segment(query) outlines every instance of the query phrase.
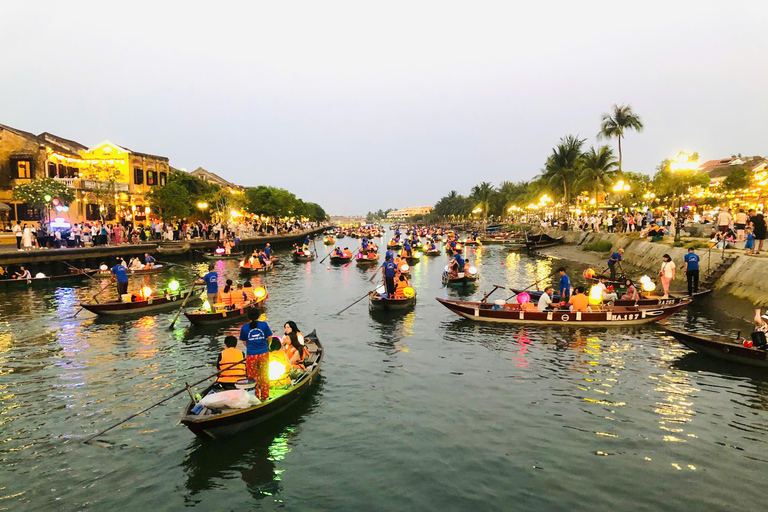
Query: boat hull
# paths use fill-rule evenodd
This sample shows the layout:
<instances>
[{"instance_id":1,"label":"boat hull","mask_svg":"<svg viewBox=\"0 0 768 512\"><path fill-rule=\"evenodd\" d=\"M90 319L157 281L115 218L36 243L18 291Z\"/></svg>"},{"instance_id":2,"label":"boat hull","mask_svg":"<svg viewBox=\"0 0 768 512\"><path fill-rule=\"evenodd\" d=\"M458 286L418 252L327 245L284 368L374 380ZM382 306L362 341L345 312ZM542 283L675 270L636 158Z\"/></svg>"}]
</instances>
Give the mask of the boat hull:
<instances>
[{"instance_id":1,"label":"boat hull","mask_svg":"<svg viewBox=\"0 0 768 512\"><path fill-rule=\"evenodd\" d=\"M741 341L726 337L691 333L670 329L665 330L681 343L687 347L701 354L720 359L744 364L752 366L764 367L768 367L767 351L755 348L743 346Z\"/></svg>"},{"instance_id":2,"label":"boat hull","mask_svg":"<svg viewBox=\"0 0 768 512\"><path fill-rule=\"evenodd\" d=\"M372 310L379 311L399 311L412 308L416 303L417 295L415 294L413 298L397 299L384 299L380 297L380 295L375 292L369 292L369 305Z\"/></svg>"},{"instance_id":3,"label":"boat hull","mask_svg":"<svg viewBox=\"0 0 768 512\"><path fill-rule=\"evenodd\" d=\"M248 313L251 309L260 310L264 310L264 302L262 302L232 310L208 313L193 313L185 312L185 315L192 325L199 326L214 325L242 320L248 318Z\"/></svg>"},{"instance_id":4,"label":"boat hull","mask_svg":"<svg viewBox=\"0 0 768 512\"><path fill-rule=\"evenodd\" d=\"M474 286L478 280L478 276L476 274L475 276L461 275L461 273L459 277L450 277L443 273L443 283L448 286L461 287Z\"/></svg>"},{"instance_id":5,"label":"boat hull","mask_svg":"<svg viewBox=\"0 0 768 512\"><path fill-rule=\"evenodd\" d=\"M63 282L82 281L88 278L91 274L95 273L92 271L87 272L75 273L56 276L48 276L44 278L18 279L6 279L0 280L0 288L5 287L30 287L55 285Z\"/></svg>"},{"instance_id":6,"label":"boat hull","mask_svg":"<svg viewBox=\"0 0 768 512\"><path fill-rule=\"evenodd\" d=\"M179 294L168 298L162 297L145 301L140 301L127 303L119 302L112 302L89 304L82 304L81 306L88 311L101 316L126 316L141 315L172 308L180 306L184 299L185 294ZM193 295L186 303L191 304L201 300L201 295Z\"/></svg>"},{"instance_id":7,"label":"boat hull","mask_svg":"<svg viewBox=\"0 0 768 512\"><path fill-rule=\"evenodd\" d=\"M378 257L374 258L358 258L355 260L357 265L362 266L368 266L377 264L379 259Z\"/></svg>"},{"instance_id":8,"label":"boat hull","mask_svg":"<svg viewBox=\"0 0 768 512\"><path fill-rule=\"evenodd\" d=\"M691 297L687 296L672 296L668 299L664 299L660 296L658 297L642 298L636 301L620 299L612 301L612 305L620 307L643 306L652 306L663 307L675 305L685 300L689 300L710 292L708 291L704 292L700 292ZM532 302L537 302L541 296L542 292L510 288L510 290L517 294L524 292L529 294ZM561 301L560 296L556 294L551 297L553 303L557 303Z\"/></svg>"},{"instance_id":9,"label":"boat hull","mask_svg":"<svg viewBox=\"0 0 768 512\"><path fill-rule=\"evenodd\" d=\"M315 256L313 253L311 256L307 256L299 255L296 253L292 253L292 258L294 262L306 262L315 260Z\"/></svg>"},{"instance_id":10,"label":"boat hull","mask_svg":"<svg viewBox=\"0 0 768 512\"><path fill-rule=\"evenodd\" d=\"M242 252L238 253L232 253L228 255L226 254L219 255L215 254L203 253L202 257L207 260L231 260L242 259L244 254Z\"/></svg>"},{"instance_id":11,"label":"boat hull","mask_svg":"<svg viewBox=\"0 0 768 512\"><path fill-rule=\"evenodd\" d=\"M348 263L351 261L351 257L331 257L330 259L330 263L334 265L339 265Z\"/></svg>"}]
</instances>

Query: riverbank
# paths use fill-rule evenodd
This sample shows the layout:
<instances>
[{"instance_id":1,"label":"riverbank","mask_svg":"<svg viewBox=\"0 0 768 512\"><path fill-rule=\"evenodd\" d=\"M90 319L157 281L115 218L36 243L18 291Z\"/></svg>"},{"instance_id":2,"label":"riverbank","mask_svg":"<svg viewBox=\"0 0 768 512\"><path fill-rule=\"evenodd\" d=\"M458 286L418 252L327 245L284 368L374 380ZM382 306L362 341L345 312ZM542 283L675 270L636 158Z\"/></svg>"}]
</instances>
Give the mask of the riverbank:
<instances>
[{"instance_id":1,"label":"riverbank","mask_svg":"<svg viewBox=\"0 0 768 512\"><path fill-rule=\"evenodd\" d=\"M607 268L607 261L611 253L622 247L625 251L623 258L623 267L631 274L646 274L655 277L660 269L663 255L668 253L678 268L677 278L673 283L673 289L685 290L685 275L682 271L685 256L688 251L686 247L673 247L663 242L655 243L626 234L549 231L550 236L564 236L564 244L540 250L540 254L547 255L592 266L598 273ZM701 280L708 282L712 289L727 293L755 304L763 303L768 296L768 266L764 255L756 256L746 255L743 250L737 249L722 250L718 249L695 249L700 258ZM584 246L599 241L610 242L611 250L606 252L584 251Z\"/></svg>"}]
</instances>

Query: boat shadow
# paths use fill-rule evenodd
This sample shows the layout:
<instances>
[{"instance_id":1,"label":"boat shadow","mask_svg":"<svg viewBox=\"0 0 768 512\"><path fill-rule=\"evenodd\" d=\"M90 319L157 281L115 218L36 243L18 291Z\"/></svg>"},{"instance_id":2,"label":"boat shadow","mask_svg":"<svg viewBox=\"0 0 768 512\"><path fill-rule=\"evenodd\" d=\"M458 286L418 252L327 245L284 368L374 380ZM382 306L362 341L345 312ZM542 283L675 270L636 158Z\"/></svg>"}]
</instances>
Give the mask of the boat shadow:
<instances>
[{"instance_id":1,"label":"boat shadow","mask_svg":"<svg viewBox=\"0 0 768 512\"><path fill-rule=\"evenodd\" d=\"M185 478L184 484L187 490L185 501L192 503L198 501L196 496L205 491L222 487L224 482L239 473L252 497L258 499L273 497L282 487L280 476L282 472L276 463L284 459L291 451L292 440L301 433L301 425L319 404L322 389L325 381L321 373L318 381L305 395L301 397L285 412L246 431L234 436L218 440L204 440L196 437L187 448L187 455L181 465Z\"/></svg>"},{"instance_id":2,"label":"boat shadow","mask_svg":"<svg viewBox=\"0 0 768 512\"><path fill-rule=\"evenodd\" d=\"M766 374L765 368L747 365L745 364L716 358L693 351L691 351L671 361L670 366L676 369L692 373L705 372L717 374L726 377L731 377L739 379L749 378L755 384L768 384L768 374Z\"/></svg>"}]
</instances>

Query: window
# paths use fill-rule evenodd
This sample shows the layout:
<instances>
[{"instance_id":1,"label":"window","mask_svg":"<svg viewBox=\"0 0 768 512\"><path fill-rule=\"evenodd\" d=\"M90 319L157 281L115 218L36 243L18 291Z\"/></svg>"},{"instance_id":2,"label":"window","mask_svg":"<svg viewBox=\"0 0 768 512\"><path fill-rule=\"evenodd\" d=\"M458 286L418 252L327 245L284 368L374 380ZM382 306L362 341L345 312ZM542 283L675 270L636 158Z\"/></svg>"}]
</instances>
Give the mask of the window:
<instances>
[{"instance_id":1,"label":"window","mask_svg":"<svg viewBox=\"0 0 768 512\"><path fill-rule=\"evenodd\" d=\"M18 216L20 220L36 221L41 219L41 211L28 206L25 202L17 205Z\"/></svg>"},{"instance_id":2,"label":"window","mask_svg":"<svg viewBox=\"0 0 768 512\"><path fill-rule=\"evenodd\" d=\"M77 178L79 174L77 168L75 167L68 166L67 168L66 177L69 178Z\"/></svg>"},{"instance_id":3,"label":"window","mask_svg":"<svg viewBox=\"0 0 768 512\"><path fill-rule=\"evenodd\" d=\"M156 171L151 170L147 170L147 185L153 186L157 184L157 175Z\"/></svg>"},{"instance_id":4,"label":"window","mask_svg":"<svg viewBox=\"0 0 768 512\"><path fill-rule=\"evenodd\" d=\"M98 204L92 203L88 203L84 206L86 206L86 220L92 221L93 220L100 220L100 213Z\"/></svg>"},{"instance_id":5,"label":"window","mask_svg":"<svg viewBox=\"0 0 768 512\"><path fill-rule=\"evenodd\" d=\"M49 162L48 165L48 176L51 178L56 178L57 176L57 164L53 162Z\"/></svg>"},{"instance_id":6,"label":"window","mask_svg":"<svg viewBox=\"0 0 768 512\"><path fill-rule=\"evenodd\" d=\"M141 168L135 167L134 170L134 184L139 185L143 184L143 171Z\"/></svg>"},{"instance_id":7,"label":"window","mask_svg":"<svg viewBox=\"0 0 768 512\"><path fill-rule=\"evenodd\" d=\"M17 160L16 163L16 172L15 179L31 179L31 162L27 160Z\"/></svg>"},{"instance_id":8,"label":"window","mask_svg":"<svg viewBox=\"0 0 768 512\"><path fill-rule=\"evenodd\" d=\"M167 173L165 172L160 172L159 175L159 185L162 186L166 185L167 183Z\"/></svg>"}]
</instances>

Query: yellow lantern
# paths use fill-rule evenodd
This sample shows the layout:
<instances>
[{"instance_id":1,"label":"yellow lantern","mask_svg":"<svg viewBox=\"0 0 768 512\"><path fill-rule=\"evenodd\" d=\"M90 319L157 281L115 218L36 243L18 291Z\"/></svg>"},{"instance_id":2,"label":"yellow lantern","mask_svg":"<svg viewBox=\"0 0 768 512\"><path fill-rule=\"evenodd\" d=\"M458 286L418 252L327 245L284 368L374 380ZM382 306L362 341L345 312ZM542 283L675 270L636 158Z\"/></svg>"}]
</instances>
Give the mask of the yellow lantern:
<instances>
[{"instance_id":1,"label":"yellow lantern","mask_svg":"<svg viewBox=\"0 0 768 512\"><path fill-rule=\"evenodd\" d=\"M589 295L589 305L596 305L601 304L603 299L602 294L602 290L599 286L595 285L591 287Z\"/></svg>"},{"instance_id":2,"label":"yellow lantern","mask_svg":"<svg viewBox=\"0 0 768 512\"><path fill-rule=\"evenodd\" d=\"M654 291L656 287L655 283L649 280L646 282L642 283L642 289L645 291L649 292Z\"/></svg>"}]
</instances>

